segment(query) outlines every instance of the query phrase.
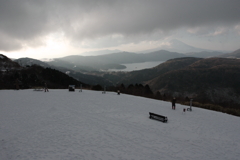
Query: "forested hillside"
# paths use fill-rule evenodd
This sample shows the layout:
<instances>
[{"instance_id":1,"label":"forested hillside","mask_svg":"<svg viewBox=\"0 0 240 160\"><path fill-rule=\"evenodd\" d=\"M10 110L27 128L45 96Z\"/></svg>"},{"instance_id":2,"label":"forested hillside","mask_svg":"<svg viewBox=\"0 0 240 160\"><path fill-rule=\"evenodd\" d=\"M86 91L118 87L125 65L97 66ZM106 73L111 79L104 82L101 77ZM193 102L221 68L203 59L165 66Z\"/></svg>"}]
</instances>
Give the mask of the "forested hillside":
<instances>
[{"instance_id":1,"label":"forested hillside","mask_svg":"<svg viewBox=\"0 0 240 160\"><path fill-rule=\"evenodd\" d=\"M49 68L44 68L40 66L35 65L24 67L22 67L17 63L13 61L7 57L1 54L0 63L1 70L0 75L0 89L16 89L16 85L18 85L20 89L26 89L28 88L43 87L46 82L49 88L68 88L68 85L74 85L78 86L81 84L84 86L88 86L84 83L80 82L77 80L57 70Z\"/></svg>"},{"instance_id":2,"label":"forested hillside","mask_svg":"<svg viewBox=\"0 0 240 160\"><path fill-rule=\"evenodd\" d=\"M205 59L201 58L189 58L180 58L169 60L163 63L158 66L151 69L147 69L139 71L130 72L126 73L115 73L114 77L111 75L105 75L105 77L109 77L113 82L115 79L118 84L125 84L125 86L132 84L139 84L148 85L155 94L157 93L163 96L164 95L170 99L173 97L178 97L182 99L187 98L193 98L197 101L204 103L209 103L216 104L228 107L233 107L235 108L240 106L240 59L212 58Z\"/></svg>"}]
</instances>

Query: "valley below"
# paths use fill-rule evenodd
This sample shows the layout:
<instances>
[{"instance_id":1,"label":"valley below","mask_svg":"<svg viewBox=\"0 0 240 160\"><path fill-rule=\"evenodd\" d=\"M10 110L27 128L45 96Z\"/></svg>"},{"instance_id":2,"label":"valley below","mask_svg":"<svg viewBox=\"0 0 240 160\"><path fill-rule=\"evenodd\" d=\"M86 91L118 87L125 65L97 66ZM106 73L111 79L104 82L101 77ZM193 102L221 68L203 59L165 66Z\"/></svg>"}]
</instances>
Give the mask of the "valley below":
<instances>
[{"instance_id":1,"label":"valley below","mask_svg":"<svg viewBox=\"0 0 240 160\"><path fill-rule=\"evenodd\" d=\"M229 54L232 58L226 58L227 54L224 56L203 58L199 57L194 57L193 54L183 54L161 50L145 54L140 54L125 52L96 56L70 56L56 59L52 61L46 62L28 58L21 58L13 61L4 55L1 55L1 78L0 89L14 89L16 85L16 79L20 80L22 89L32 88L42 86L43 82L47 82L50 88L67 88L69 84L74 84L77 88L81 85L86 88L91 89L103 90L103 87L110 91L115 91L119 90L123 93L137 95L169 101L174 97L178 98L179 102L184 103L189 102L189 98L201 104L211 104L218 107L206 107L210 109L215 108L224 112L220 107L240 110L240 88L239 84L240 78L240 59L238 59L239 50ZM233 113L235 116L239 113Z\"/></svg>"}]
</instances>

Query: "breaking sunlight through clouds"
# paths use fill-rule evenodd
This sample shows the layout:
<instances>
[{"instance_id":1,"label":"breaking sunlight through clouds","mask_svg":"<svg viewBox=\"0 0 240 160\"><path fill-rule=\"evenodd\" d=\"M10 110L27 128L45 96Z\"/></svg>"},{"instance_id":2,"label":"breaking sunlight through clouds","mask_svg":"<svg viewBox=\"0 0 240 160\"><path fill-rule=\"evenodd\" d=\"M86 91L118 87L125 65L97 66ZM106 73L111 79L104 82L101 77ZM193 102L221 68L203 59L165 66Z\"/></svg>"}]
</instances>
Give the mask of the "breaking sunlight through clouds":
<instances>
[{"instance_id":1,"label":"breaking sunlight through clouds","mask_svg":"<svg viewBox=\"0 0 240 160\"><path fill-rule=\"evenodd\" d=\"M54 1L56 0L42 1L38 0L34 1L23 0L19 1L10 0L1 2L0 11L0 53L7 55L8 57L17 58L24 57L39 58L61 57L69 55L81 55L87 52L107 49L133 52L137 52L161 47L161 44L173 39L176 39L194 47L212 50L231 51L239 49L240 43L240 11L238 6L240 6L240 1L233 0L225 1L213 0L209 1L205 0L183 0L179 1L171 0L151 0L147 1L139 0L126 1L114 0L83 1L79 0L65 1Z\"/></svg>"}]
</instances>

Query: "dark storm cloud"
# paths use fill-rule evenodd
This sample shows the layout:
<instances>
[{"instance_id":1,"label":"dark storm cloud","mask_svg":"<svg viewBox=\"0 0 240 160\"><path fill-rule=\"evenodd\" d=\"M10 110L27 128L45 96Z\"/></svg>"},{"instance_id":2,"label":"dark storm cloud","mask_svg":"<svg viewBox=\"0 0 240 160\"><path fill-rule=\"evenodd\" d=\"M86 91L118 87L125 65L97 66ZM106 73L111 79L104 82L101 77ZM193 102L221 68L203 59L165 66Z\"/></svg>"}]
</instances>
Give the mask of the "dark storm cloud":
<instances>
[{"instance_id":1,"label":"dark storm cloud","mask_svg":"<svg viewBox=\"0 0 240 160\"><path fill-rule=\"evenodd\" d=\"M240 11L237 6L240 6L240 1L233 0L235 1L203 0L166 0L156 1L151 0L147 1L131 1L127 3L120 4L116 3L101 10L96 10L100 12L93 13L94 21L88 24L88 29L84 32L79 32L80 36L91 35L114 33L124 34L127 35L152 32L156 30L168 31L182 27L192 27L210 25L228 25L235 24L240 22Z\"/></svg>"},{"instance_id":2,"label":"dark storm cloud","mask_svg":"<svg viewBox=\"0 0 240 160\"><path fill-rule=\"evenodd\" d=\"M0 26L1 32L5 33L8 36L21 39L26 39L31 38L35 35L41 34L46 28L46 24L48 24L48 15L45 13L48 12L44 10L44 4L42 3L37 3L34 1L9 0L5 0L0 2Z\"/></svg>"},{"instance_id":3,"label":"dark storm cloud","mask_svg":"<svg viewBox=\"0 0 240 160\"><path fill-rule=\"evenodd\" d=\"M0 0L0 50L8 50L21 48L22 44L28 44L34 39L40 38L50 33L59 31L63 32L66 37L76 41L86 39L92 39L117 34L127 37L136 37L144 35L152 34L157 31L165 33L179 28L215 26L232 26L240 23L240 12L239 8L240 4L240 0L88 0L37 0ZM9 42L13 42L11 46ZM132 38L140 40L138 38Z\"/></svg>"}]
</instances>

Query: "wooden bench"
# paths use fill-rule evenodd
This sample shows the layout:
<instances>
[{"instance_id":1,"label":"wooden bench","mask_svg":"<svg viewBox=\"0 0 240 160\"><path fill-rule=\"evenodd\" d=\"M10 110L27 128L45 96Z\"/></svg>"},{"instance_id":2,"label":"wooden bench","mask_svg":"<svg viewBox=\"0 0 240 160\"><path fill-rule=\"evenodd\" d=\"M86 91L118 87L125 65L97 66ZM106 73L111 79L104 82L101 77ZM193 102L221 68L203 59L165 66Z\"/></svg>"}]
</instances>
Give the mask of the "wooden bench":
<instances>
[{"instance_id":1,"label":"wooden bench","mask_svg":"<svg viewBox=\"0 0 240 160\"><path fill-rule=\"evenodd\" d=\"M149 116L150 114L149 118L152 119L158 120L163 122L167 122L168 120L169 119L165 116L160 115L153 113L149 112Z\"/></svg>"}]
</instances>

